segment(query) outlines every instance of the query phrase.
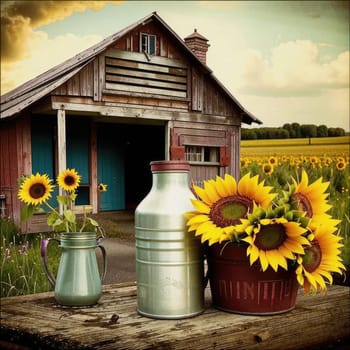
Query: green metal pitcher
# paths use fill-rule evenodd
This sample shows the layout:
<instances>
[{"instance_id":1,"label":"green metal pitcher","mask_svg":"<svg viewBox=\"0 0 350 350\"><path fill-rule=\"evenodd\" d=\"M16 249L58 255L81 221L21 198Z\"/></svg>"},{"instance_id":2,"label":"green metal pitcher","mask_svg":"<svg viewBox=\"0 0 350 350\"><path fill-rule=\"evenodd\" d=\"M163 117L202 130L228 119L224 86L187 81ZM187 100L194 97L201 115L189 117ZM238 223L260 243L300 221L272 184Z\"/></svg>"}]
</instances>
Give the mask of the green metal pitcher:
<instances>
[{"instance_id":1,"label":"green metal pitcher","mask_svg":"<svg viewBox=\"0 0 350 350\"><path fill-rule=\"evenodd\" d=\"M102 294L102 282L106 273L106 252L104 248L100 243L102 237L96 238L96 232L72 232L68 233L62 233L59 240L52 238L45 239L41 241L41 253L44 269L49 281L55 289L55 299L60 305L67 306L90 306L96 304ZM50 271L48 267L47 258L47 250L48 244L53 241L58 242L62 250L59 266L56 279ZM103 260L103 271L101 277L99 272L95 250L97 247L101 249Z\"/></svg>"}]
</instances>

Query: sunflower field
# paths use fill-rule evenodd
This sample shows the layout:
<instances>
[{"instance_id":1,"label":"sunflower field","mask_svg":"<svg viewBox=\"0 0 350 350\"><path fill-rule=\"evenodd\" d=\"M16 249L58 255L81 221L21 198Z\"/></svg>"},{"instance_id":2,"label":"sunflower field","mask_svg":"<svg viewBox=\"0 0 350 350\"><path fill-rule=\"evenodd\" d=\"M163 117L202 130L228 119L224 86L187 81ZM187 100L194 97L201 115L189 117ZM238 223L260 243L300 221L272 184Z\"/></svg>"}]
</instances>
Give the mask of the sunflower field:
<instances>
[{"instance_id":1,"label":"sunflower field","mask_svg":"<svg viewBox=\"0 0 350 350\"><path fill-rule=\"evenodd\" d=\"M350 179L349 152L349 137L342 137L341 141L330 138L324 139L323 143L318 140L318 144L309 145L304 138L302 145L293 139L294 144L287 144L288 140L266 140L242 141L241 150L241 177L249 172L253 175L259 175L259 180L264 180L267 185L288 190L288 186L292 183L292 177L299 182L303 168L307 172L310 184L322 176L323 181L329 182L329 186L327 190L329 194L328 200L332 207L329 213L335 219L342 220L338 227L338 235L343 236L343 242L342 255L343 261L346 265L350 265L350 199L349 195Z\"/></svg>"}]
</instances>

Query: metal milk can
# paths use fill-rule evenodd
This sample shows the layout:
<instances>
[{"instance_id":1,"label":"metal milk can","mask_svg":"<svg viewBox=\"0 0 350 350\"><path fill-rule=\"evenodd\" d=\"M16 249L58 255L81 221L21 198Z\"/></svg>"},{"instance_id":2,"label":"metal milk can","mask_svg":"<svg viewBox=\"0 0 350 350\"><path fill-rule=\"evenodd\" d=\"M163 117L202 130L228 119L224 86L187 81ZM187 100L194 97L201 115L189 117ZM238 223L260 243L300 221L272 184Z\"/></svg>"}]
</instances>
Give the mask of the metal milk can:
<instances>
[{"instance_id":1,"label":"metal milk can","mask_svg":"<svg viewBox=\"0 0 350 350\"><path fill-rule=\"evenodd\" d=\"M102 294L102 282L106 272L106 253L104 247L99 244L102 238L96 239L96 232L71 232L69 233L61 233L60 240L52 238L41 240L41 253L44 269L47 275L49 281L55 289L55 298L58 303L65 306L88 306L96 304ZM62 249L60 261L56 279L49 270L47 262L47 245L53 241L58 242L61 249ZM95 247L101 248L103 260L103 272L101 277L98 268Z\"/></svg>"},{"instance_id":2,"label":"metal milk can","mask_svg":"<svg viewBox=\"0 0 350 350\"><path fill-rule=\"evenodd\" d=\"M204 310L204 273L202 247L199 240L195 238L193 234L187 232L184 213L193 210L190 198L195 198L189 188L189 163L184 161L156 161L150 163L152 174L152 189L135 210L136 264L137 290L137 311L142 315L153 318L168 319L174 319L190 317L200 313Z\"/></svg>"}]
</instances>

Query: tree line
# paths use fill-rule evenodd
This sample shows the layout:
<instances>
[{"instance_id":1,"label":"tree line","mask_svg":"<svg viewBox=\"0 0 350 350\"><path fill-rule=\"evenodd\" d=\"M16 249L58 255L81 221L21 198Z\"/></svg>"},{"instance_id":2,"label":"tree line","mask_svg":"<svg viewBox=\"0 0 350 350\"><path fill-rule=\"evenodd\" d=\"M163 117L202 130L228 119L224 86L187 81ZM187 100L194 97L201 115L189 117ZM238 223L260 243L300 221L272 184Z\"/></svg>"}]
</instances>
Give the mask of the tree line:
<instances>
[{"instance_id":1,"label":"tree line","mask_svg":"<svg viewBox=\"0 0 350 350\"><path fill-rule=\"evenodd\" d=\"M273 127L249 128L242 128L241 133L241 140L266 139L276 139L299 138L331 137L344 136L346 131L342 128L329 128L325 125L304 124L294 123L287 123L280 127Z\"/></svg>"}]
</instances>

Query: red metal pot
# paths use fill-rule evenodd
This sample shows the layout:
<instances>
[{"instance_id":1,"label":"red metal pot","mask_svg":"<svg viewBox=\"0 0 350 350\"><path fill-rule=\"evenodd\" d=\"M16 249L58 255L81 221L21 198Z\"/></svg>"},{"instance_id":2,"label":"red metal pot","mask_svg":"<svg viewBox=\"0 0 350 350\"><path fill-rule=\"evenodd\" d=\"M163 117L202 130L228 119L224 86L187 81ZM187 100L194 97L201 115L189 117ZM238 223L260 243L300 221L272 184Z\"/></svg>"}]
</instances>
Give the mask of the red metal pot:
<instances>
[{"instance_id":1,"label":"red metal pot","mask_svg":"<svg viewBox=\"0 0 350 350\"><path fill-rule=\"evenodd\" d=\"M244 314L259 315L278 314L292 310L295 306L298 288L298 284L294 269L285 270L280 268L275 272L270 266L264 273L257 262L250 266L249 259L246 255L246 245L240 245L232 243L225 244L215 244L209 247L207 252L208 266L208 275L211 289L213 305L219 309L230 312Z\"/></svg>"}]
</instances>

